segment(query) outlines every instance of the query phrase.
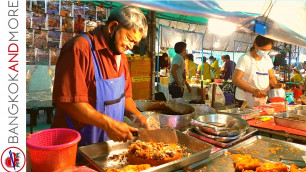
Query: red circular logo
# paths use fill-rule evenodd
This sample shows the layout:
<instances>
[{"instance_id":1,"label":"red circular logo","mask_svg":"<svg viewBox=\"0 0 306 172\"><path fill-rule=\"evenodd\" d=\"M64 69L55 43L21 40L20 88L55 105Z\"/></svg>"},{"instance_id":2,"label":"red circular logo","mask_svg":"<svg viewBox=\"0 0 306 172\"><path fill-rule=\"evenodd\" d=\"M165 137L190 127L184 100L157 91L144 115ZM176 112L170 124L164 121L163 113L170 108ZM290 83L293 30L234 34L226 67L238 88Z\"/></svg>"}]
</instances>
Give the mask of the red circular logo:
<instances>
[{"instance_id":1,"label":"red circular logo","mask_svg":"<svg viewBox=\"0 0 306 172\"><path fill-rule=\"evenodd\" d=\"M17 147L9 147L2 153L1 158L1 164L4 169L8 172L18 172L22 170L24 168L25 164L26 161L24 152L19 148Z\"/></svg>"}]
</instances>

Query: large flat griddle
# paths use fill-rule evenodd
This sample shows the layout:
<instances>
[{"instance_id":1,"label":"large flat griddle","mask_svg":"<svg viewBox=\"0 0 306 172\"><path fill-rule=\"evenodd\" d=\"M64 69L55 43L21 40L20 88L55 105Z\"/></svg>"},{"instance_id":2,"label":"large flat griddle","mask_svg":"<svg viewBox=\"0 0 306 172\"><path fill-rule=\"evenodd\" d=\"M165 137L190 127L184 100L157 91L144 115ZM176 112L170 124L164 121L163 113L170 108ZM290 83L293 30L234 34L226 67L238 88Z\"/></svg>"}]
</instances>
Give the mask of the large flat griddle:
<instances>
[{"instance_id":1,"label":"large flat griddle","mask_svg":"<svg viewBox=\"0 0 306 172\"><path fill-rule=\"evenodd\" d=\"M122 161L114 160L108 158L113 155L117 155L123 152L128 150L128 147L131 143L131 141L125 142L118 142L108 141L104 142L80 147L79 151L83 157L100 171L104 171L108 168L120 168L128 164L127 163L126 159L122 159ZM180 159L158 166L151 168L145 171L157 171L162 172L169 171L173 171L192 164L199 161L206 159L210 156L211 151L214 147L213 145L206 143L198 139L193 137L186 134L181 133L180 131L176 131L178 144L187 148L183 153L184 156Z\"/></svg>"},{"instance_id":2,"label":"large flat griddle","mask_svg":"<svg viewBox=\"0 0 306 172\"><path fill-rule=\"evenodd\" d=\"M222 150L211 155L208 159L198 162L188 167L192 171L198 172L205 171L220 171L235 172L235 169L233 161L231 157L227 152L233 153L250 154L252 157L257 158L262 162L280 162L280 158L290 159L295 160L302 160L302 156L304 156L306 152L306 146L304 145L293 143L283 141L262 136L255 136L227 149ZM291 163L282 162L289 166Z\"/></svg>"}]
</instances>

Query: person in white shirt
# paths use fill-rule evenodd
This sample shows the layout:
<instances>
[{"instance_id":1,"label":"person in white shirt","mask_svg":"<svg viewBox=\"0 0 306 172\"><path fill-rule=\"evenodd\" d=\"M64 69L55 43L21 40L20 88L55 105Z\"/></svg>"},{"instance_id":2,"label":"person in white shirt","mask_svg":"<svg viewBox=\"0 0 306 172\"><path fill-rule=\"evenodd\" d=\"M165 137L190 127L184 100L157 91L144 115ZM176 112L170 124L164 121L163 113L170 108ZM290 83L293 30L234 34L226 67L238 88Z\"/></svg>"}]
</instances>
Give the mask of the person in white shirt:
<instances>
[{"instance_id":1,"label":"person in white shirt","mask_svg":"<svg viewBox=\"0 0 306 172\"><path fill-rule=\"evenodd\" d=\"M268 54L272 47L274 42L271 39L258 35L255 40L254 43L249 52L240 57L236 66L233 77L233 83L237 86L235 96L241 104L244 100L248 102L248 107L258 106L266 104L267 100L267 92L270 88L270 86L276 88L281 88L285 87L285 84L278 83L274 74L272 60Z\"/></svg>"}]
</instances>

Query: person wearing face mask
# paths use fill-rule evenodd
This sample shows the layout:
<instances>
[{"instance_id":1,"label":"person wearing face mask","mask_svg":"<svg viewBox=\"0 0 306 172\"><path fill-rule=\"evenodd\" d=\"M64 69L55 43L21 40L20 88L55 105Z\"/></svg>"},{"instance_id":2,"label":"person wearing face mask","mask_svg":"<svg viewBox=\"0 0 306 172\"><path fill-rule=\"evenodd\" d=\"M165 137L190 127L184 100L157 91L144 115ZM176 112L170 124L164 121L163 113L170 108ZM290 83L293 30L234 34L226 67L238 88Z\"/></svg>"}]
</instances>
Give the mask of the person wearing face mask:
<instances>
[{"instance_id":1,"label":"person wearing face mask","mask_svg":"<svg viewBox=\"0 0 306 172\"><path fill-rule=\"evenodd\" d=\"M170 71L170 81L168 89L169 89L169 93L172 97L173 98L179 98L183 97L184 91L184 85L186 85L189 91L190 92L191 92L191 88L187 82L186 81L185 63L184 61L187 55L187 49L186 51L187 44L184 42L177 42L174 47L175 52L177 53L173 58Z\"/></svg>"},{"instance_id":2,"label":"person wearing face mask","mask_svg":"<svg viewBox=\"0 0 306 172\"><path fill-rule=\"evenodd\" d=\"M137 131L137 128L133 128L122 122L124 114L129 115L133 114L137 116L137 122L143 126L147 126L147 118L138 111L132 98L131 81L130 74L128 68L128 62L124 52L133 48L141 39L146 37L148 28L146 18L139 8L128 6L124 6L112 11L105 25L100 25L90 32L76 36L65 44L61 51L56 67L53 95L53 104L56 110L53 122L51 128L70 128L79 131L82 137L79 146L87 145L105 141L111 139L115 141L125 141L133 138L132 132Z\"/></svg>"},{"instance_id":3,"label":"person wearing face mask","mask_svg":"<svg viewBox=\"0 0 306 172\"><path fill-rule=\"evenodd\" d=\"M271 39L258 35L255 40L249 52L240 57L235 68L235 69L232 81L237 86L235 96L240 104L244 101L248 101L248 107L258 106L266 104L267 100L267 92L270 88L270 86L276 88L282 88L286 85L277 82L276 78L274 74L272 60L268 54L272 47L274 42Z\"/></svg>"}]
</instances>

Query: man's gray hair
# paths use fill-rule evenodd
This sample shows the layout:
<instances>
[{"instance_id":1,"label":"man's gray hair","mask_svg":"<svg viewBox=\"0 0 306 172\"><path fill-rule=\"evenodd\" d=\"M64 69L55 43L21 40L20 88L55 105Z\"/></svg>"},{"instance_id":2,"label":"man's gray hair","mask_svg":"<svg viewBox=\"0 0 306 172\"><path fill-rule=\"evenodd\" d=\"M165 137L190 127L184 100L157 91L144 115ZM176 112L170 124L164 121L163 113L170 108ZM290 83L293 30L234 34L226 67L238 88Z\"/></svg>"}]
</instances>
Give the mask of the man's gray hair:
<instances>
[{"instance_id":1,"label":"man's gray hair","mask_svg":"<svg viewBox=\"0 0 306 172\"><path fill-rule=\"evenodd\" d=\"M145 16L141 10L139 8L130 6L123 6L112 11L108 19L107 24L108 24L113 21L116 21L124 27L124 28L129 29L133 29L141 31L143 33L143 37L144 39L147 35L147 32L148 28L147 21Z\"/></svg>"}]
</instances>

